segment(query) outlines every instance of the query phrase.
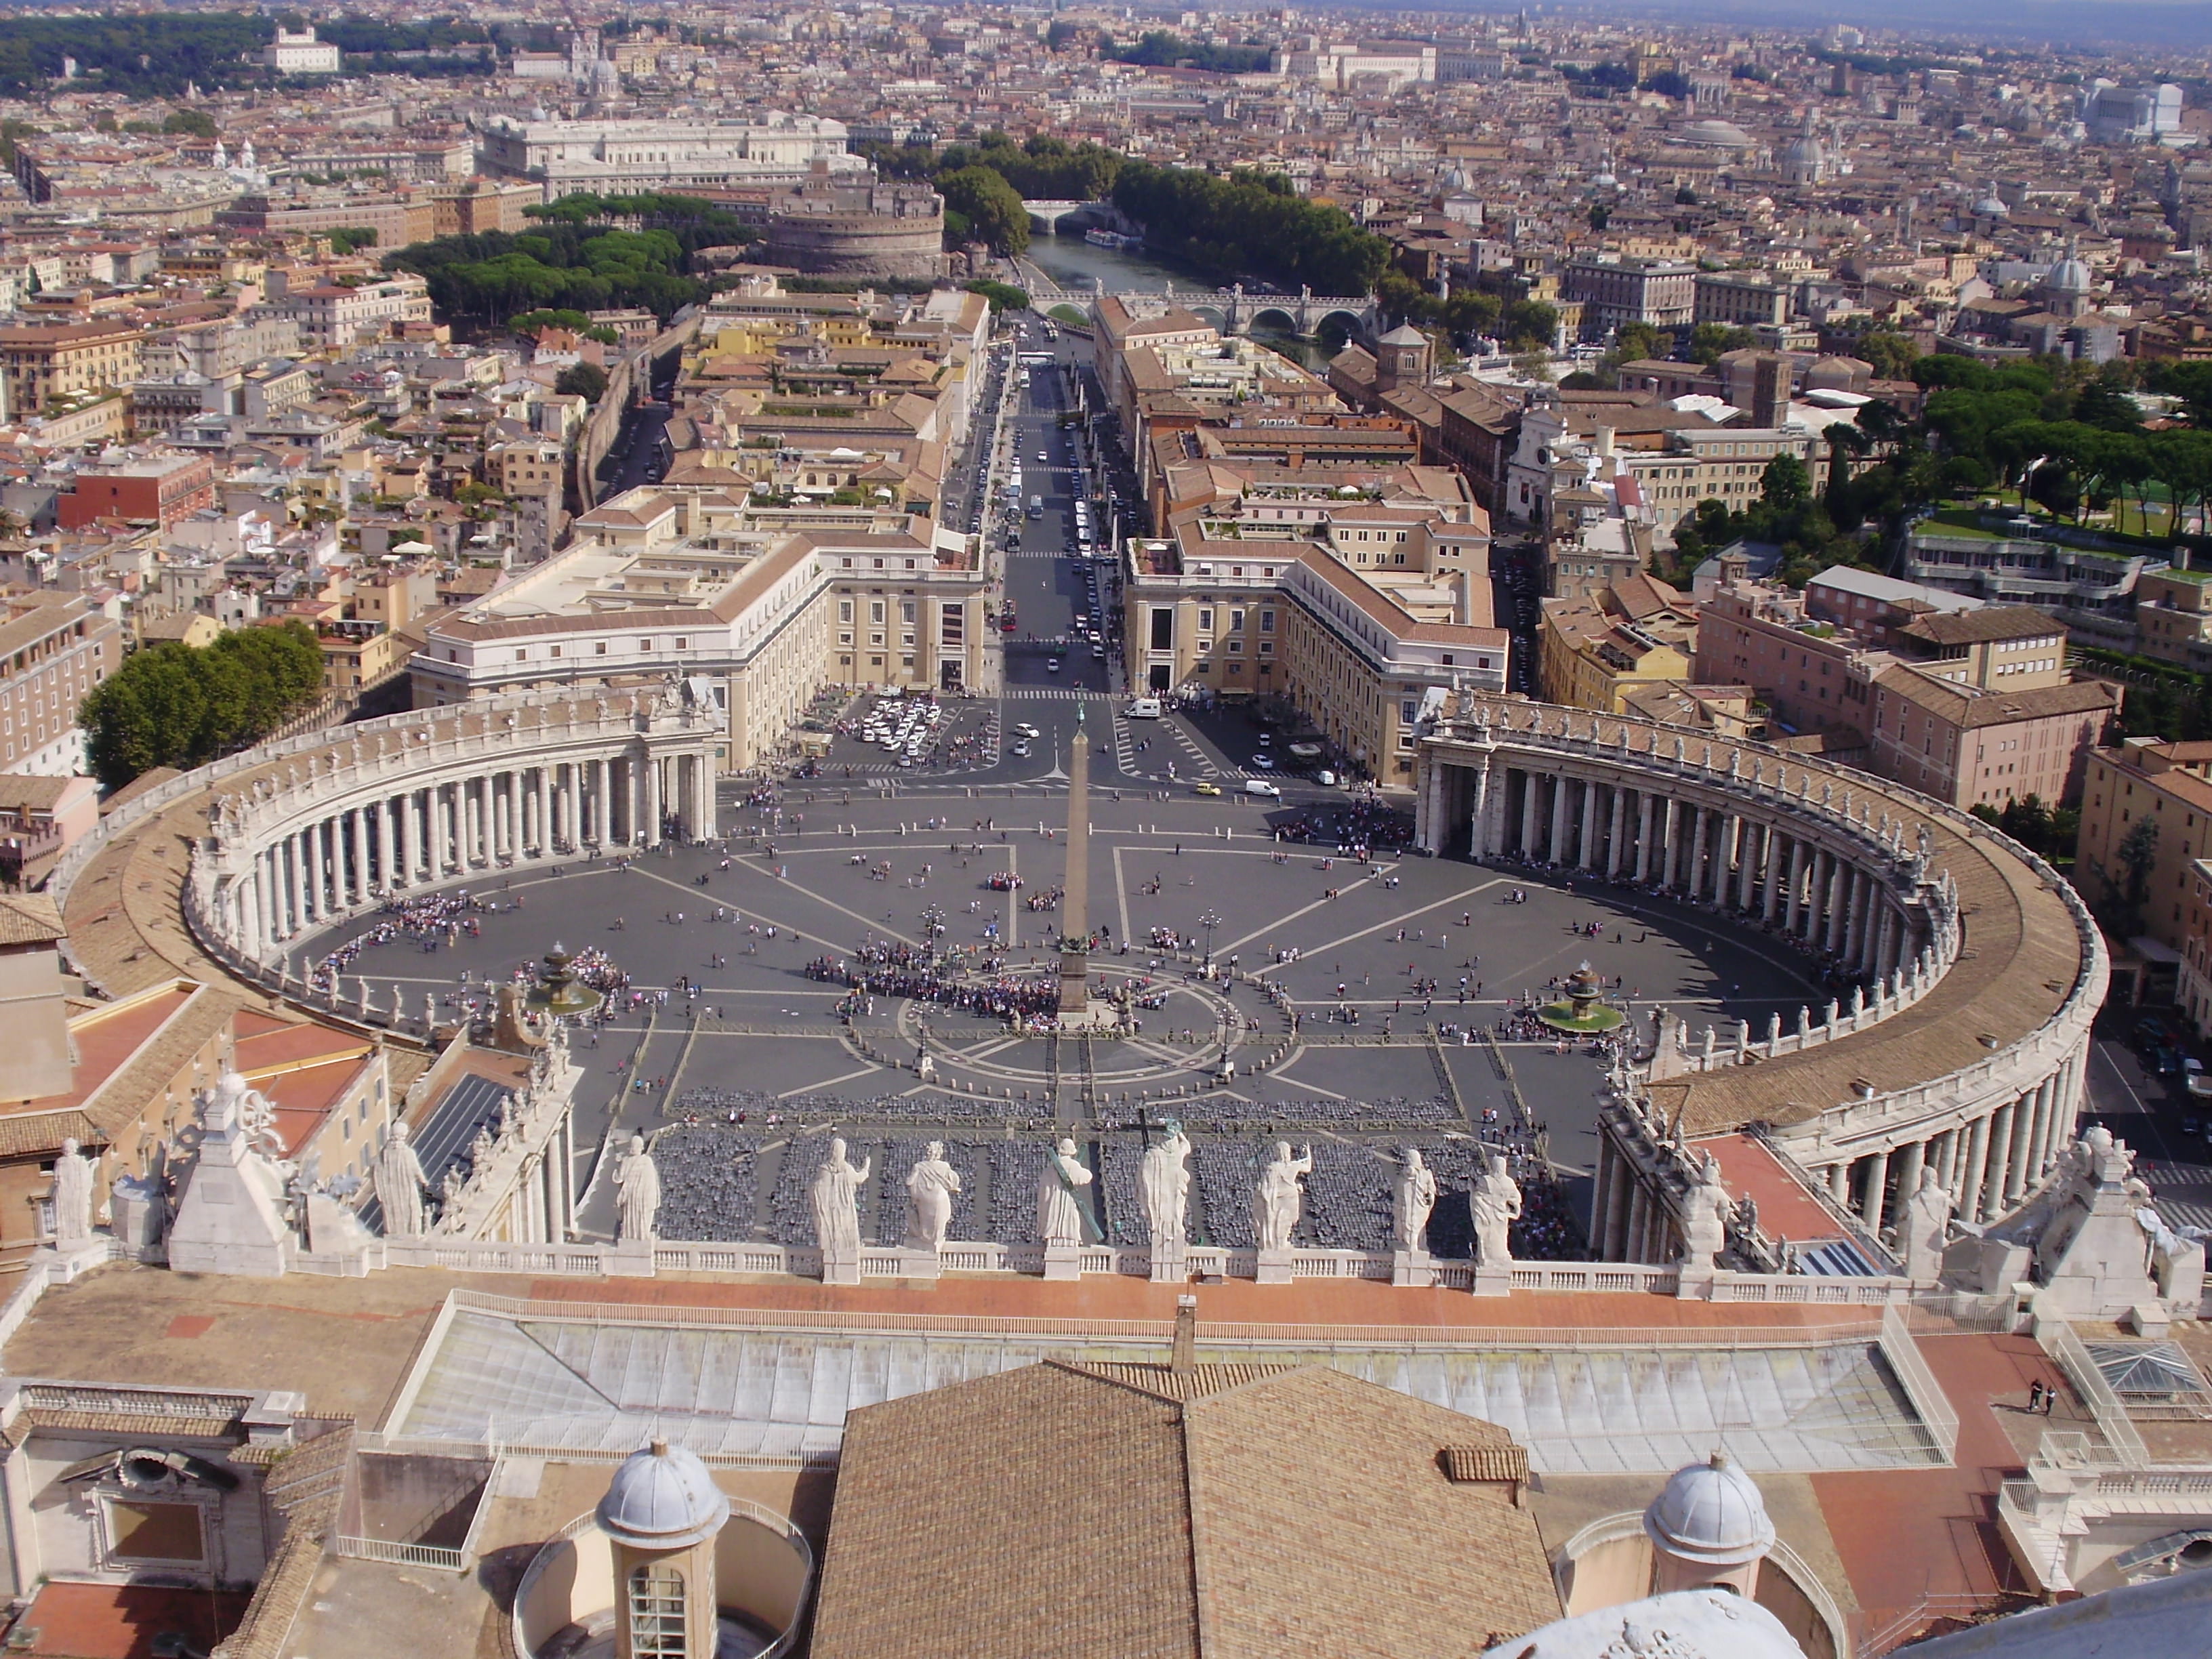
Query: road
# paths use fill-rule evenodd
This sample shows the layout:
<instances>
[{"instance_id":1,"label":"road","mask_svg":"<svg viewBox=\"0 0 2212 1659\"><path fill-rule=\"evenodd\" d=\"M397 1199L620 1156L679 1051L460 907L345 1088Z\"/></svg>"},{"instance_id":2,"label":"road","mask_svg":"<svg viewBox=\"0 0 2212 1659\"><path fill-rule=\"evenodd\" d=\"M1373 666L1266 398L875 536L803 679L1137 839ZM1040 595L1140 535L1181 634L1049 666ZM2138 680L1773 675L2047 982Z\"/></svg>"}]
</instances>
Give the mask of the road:
<instances>
[{"instance_id":1,"label":"road","mask_svg":"<svg viewBox=\"0 0 2212 1659\"><path fill-rule=\"evenodd\" d=\"M671 401L679 354L672 352L655 368L652 399L625 411L617 439L600 465L599 500L605 501L628 489L659 481L665 477L672 457L665 430L673 413Z\"/></svg>"}]
</instances>

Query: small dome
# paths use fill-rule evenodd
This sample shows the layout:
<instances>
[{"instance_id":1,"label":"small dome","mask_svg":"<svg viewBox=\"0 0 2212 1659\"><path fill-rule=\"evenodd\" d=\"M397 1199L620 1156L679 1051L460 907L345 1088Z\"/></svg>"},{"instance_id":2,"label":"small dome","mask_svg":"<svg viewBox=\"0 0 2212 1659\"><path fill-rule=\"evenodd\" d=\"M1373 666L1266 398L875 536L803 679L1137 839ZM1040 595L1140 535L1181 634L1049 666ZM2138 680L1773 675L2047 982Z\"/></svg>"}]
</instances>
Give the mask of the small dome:
<instances>
[{"instance_id":1,"label":"small dome","mask_svg":"<svg viewBox=\"0 0 2212 1659\"><path fill-rule=\"evenodd\" d=\"M2008 217L2009 209L1992 191L1974 204L1971 212L1975 217L1996 218Z\"/></svg>"},{"instance_id":2,"label":"small dome","mask_svg":"<svg viewBox=\"0 0 2212 1659\"><path fill-rule=\"evenodd\" d=\"M2069 255L2053 266L2046 280L2045 288L2051 292L2075 294L2087 293L2092 286L2092 276L2086 264L2077 258Z\"/></svg>"},{"instance_id":3,"label":"small dome","mask_svg":"<svg viewBox=\"0 0 2212 1659\"><path fill-rule=\"evenodd\" d=\"M1764 1555L1774 1542L1775 1532L1755 1484L1723 1453L1717 1450L1706 1463L1689 1465L1676 1472L1644 1514L1644 1528L1655 1545L1675 1556L1715 1565L1736 1565Z\"/></svg>"},{"instance_id":4,"label":"small dome","mask_svg":"<svg viewBox=\"0 0 2212 1659\"><path fill-rule=\"evenodd\" d=\"M699 1542L714 1534L730 1515L730 1500L715 1486L704 1463L690 1450L656 1439L647 1448L633 1454L621 1465L596 1511L600 1528L618 1541L648 1549L679 1549Z\"/></svg>"},{"instance_id":5,"label":"small dome","mask_svg":"<svg viewBox=\"0 0 2212 1659\"><path fill-rule=\"evenodd\" d=\"M1708 118L1689 123L1676 132L1678 143L1700 147L1747 149L1753 143L1748 134L1735 123L1717 118Z\"/></svg>"},{"instance_id":6,"label":"small dome","mask_svg":"<svg viewBox=\"0 0 2212 1659\"><path fill-rule=\"evenodd\" d=\"M1794 140L1784 149L1783 159L1788 162L1820 164L1825 160L1824 149L1816 137L1807 132Z\"/></svg>"},{"instance_id":7,"label":"small dome","mask_svg":"<svg viewBox=\"0 0 2212 1659\"><path fill-rule=\"evenodd\" d=\"M1399 346L1402 345L1425 346L1428 343L1427 337L1409 324L1402 323L1382 337L1378 343L1385 345Z\"/></svg>"}]
</instances>

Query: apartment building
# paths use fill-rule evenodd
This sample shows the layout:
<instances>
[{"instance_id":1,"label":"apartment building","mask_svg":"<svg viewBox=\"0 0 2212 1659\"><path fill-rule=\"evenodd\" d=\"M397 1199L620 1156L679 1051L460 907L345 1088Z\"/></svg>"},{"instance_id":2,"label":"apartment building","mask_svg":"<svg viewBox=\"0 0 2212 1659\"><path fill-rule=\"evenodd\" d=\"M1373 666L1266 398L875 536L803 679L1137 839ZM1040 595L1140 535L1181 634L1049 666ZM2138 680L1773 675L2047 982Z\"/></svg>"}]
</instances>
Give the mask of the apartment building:
<instances>
[{"instance_id":1,"label":"apartment building","mask_svg":"<svg viewBox=\"0 0 2212 1659\"><path fill-rule=\"evenodd\" d=\"M1544 701L1608 713L1623 713L1632 691L1655 684L1688 681L1692 677L1698 627L1696 611L1684 595L1653 576L1638 574L1589 597L1549 598L1541 602L1538 634L1540 690Z\"/></svg>"},{"instance_id":2,"label":"apartment building","mask_svg":"<svg viewBox=\"0 0 2212 1659\"><path fill-rule=\"evenodd\" d=\"M288 319L296 325L302 343L315 349L349 344L363 337L381 337L401 324L428 324L432 311L424 281L416 275L402 272L354 288L325 284L295 289L285 286L280 274L272 273L270 297L259 313Z\"/></svg>"},{"instance_id":3,"label":"apartment building","mask_svg":"<svg viewBox=\"0 0 2212 1659\"><path fill-rule=\"evenodd\" d=\"M141 369L142 330L120 322L90 322L79 324L0 327L0 391L4 391L4 407L0 416L12 420L42 413L51 399L122 386L138 378Z\"/></svg>"},{"instance_id":4,"label":"apartment building","mask_svg":"<svg viewBox=\"0 0 2212 1659\"><path fill-rule=\"evenodd\" d=\"M2146 939L2168 952L2183 953L2193 936L2200 937L2208 915L2197 884L2197 864L2212 857L2212 741L2171 742L2142 736L2093 750L2086 756L2074 881L2089 902L2112 922L2130 921L2141 930L2129 943ZM2151 823L2148 868L2139 908L2130 905L2130 880L2123 848L2145 818Z\"/></svg>"},{"instance_id":5,"label":"apartment building","mask_svg":"<svg viewBox=\"0 0 2212 1659\"><path fill-rule=\"evenodd\" d=\"M1780 326L1788 323L1793 307L1792 286L1776 283L1765 271L1698 272L1694 277L1692 317L1695 324L1714 323L1731 327Z\"/></svg>"},{"instance_id":6,"label":"apartment building","mask_svg":"<svg viewBox=\"0 0 2212 1659\"><path fill-rule=\"evenodd\" d=\"M1978 805L1997 807L2031 795L2053 806L2081 800L2087 754L2105 741L2119 707L2119 689L2102 681L2057 682L1991 688L1975 685L1921 665L1889 668L1875 681L1868 769L1962 809Z\"/></svg>"},{"instance_id":7,"label":"apartment building","mask_svg":"<svg viewBox=\"0 0 2212 1659\"><path fill-rule=\"evenodd\" d=\"M1638 322L1664 330L1685 329L1696 321L1696 264L1681 259L1591 254L1577 257L1567 264L1564 289L1566 298L1583 306L1583 335L1601 340L1626 323Z\"/></svg>"},{"instance_id":8,"label":"apartment building","mask_svg":"<svg viewBox=\"0 0 2212 1659\"><path fill-rule=\"evenodd\" d=\"M87 770L82 735L76 720L81 700L120 665L125 632L120 623L93 609L82 594L43 591L0 593L0 771L62 776Z\"/></svg>"},{"instance_id":9,"label":"apartment building","mask_svg":"<svg viewBox=\"0 0 2212 1659\"><path fill-rule=\"evenodd\" d=\"M2207 584L2212 584L2212 570L2167 568L2142 572L2136 582L2135 618L2141 653L2199 672L2212 665L2212 599L2208 599Z\"/></svg>"},{"instance_id":10,"label":"apartment building","mask_svg":"<svg viewBox=\"0 0 2212 1659\"><path fill-rule=\"evenodd\" d=\"M719 753L728 770L750 767L781 744L817 689L832 684L955 691L981 683L987 585L971 540L896 510L829 507L759 508L714 486L663 485L631 490L577 520L572 545L433 623L409 667L417 706L445 704L515 690L563 684L660 688L679 679L728 715L728 742Z\"/></svg>"},{"instance_id":11,"label":"apartment building","mask_svg":"<svg viewBox=\"0 0 2212 1659\"><path fill-rule=\"evenodd\" d=\"M186 455L163 454L82 468L72 477L70 489L57 498L57 520L64 530L81 529L105 519L157 525L164 531L216 503L215 467L208 459Z\"/></svg>"}]
</instances>

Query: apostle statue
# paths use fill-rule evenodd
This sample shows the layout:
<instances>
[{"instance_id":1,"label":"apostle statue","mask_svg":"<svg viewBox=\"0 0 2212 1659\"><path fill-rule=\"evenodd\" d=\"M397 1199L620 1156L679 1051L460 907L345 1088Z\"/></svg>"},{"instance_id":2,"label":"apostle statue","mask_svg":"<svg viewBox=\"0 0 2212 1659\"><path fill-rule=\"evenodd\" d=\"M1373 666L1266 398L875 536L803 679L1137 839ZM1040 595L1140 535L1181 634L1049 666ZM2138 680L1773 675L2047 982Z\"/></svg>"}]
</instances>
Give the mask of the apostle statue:
<instances>
[{"instance_id":1,"label":"apostle statue","mask_svg":"<svg viewBox=\"0 0 2212 1659\"><path fill-rule=\"evenodd\" d=\"M1723 1186L1717 1160L1707 1151L1698 1166L1697 1180L1685 1196L1683 1215L1684 1251L1682 1264L1686 1270L1699 1273L1711 1273L1726 1243L1726 1223L1733 1207Z\"/></svg>"},{"instance_id":2,"label":"apostle statue","mask_svg":"<svg viewBox=\"0 0 2212 1659\"><path fill-rule=\"evenodd\" d=\"M427 1232L429 1220L424 1195L429 1186L418 1157L410 1142L410 1127L404 1121L395 1121L390 1127L372 1164L373 1184L382 1213L384 1236L389 1238L417 1237Z\"/></svg>"},{"instance_id":3,"label":"apostle statue","mask_svg":"<svg viewBox=\"0 0 2212 1659\"><path fill-rule=\"evenodd\" d=\"M1953 1207L1950 1194L1934 1168L1923 1164L1919 1187L1908 1198L1899 1222L1899 1243L1906 1277L1918 1283L1930 1283L1940 1277Z\"/></svg>"},{"instance_id":4,"label":"apostle statue","mask_svg":"<svg viewBox=\"0 0 2212 1659\"><path fill-rule=\"evenodd\" d=\"M1301 1156L1293 1159L1288 1141L1277 1141L1272 1160L1261 1168L1254 1196L1255 1233L1260 1251L1270 1253L1287 1252L1291 1247L1291 1234L1301 1213L1303 1197L1300 1178L1314 1169L1310 1144L1304 1147Z\"/></svg>"},{"instance_id":5,"label":"apostle statue","mask_svg":"<svg viewBox=\"0 0 2212 1659\"><path fill-rule=\"evenodd\" d=\"M861 1247L858 1206L859 1190L870 1178L872 1160L864 1158L856 1167L847 1161L847 1142L840 1136L830 1140L828 1155L814 1178L809 1194L817 1239L825 1256L858 1261Z\"/></svg>"},{"instance_id":6,"label":"apostle statue","mask_svg":"<svg viewBox=\"0 0 2212 1659\"><path fill-rule=\"evenodd\" d=\"M1394 1250L1410 1252L1425 1249L1425 1230L1438 1194L1435 1172L1427 1167L1419 1148L1407 1146L1395 1188L1393 1209Z\"/></svg>"},{"instance_id":7,"label":"apostle statue","mask_svg":"<svg viewBox=\"0 0 2212 1659\"><path fill-rule=\"evenodd\" d=\"M1522 1202L1521 1190L1510 1174L1506 1158L1503 1152L1486 1152L1483 1168L1469 1191L1469 1204L1479 1267L1509 1267L1512 1260L1510 1246L1510 1225L1522 1215Z\"/></svg>"},{"instance_id":8,"label":"apostle statue","mask_svg":"<svg viewBox=\"0 0 2212 1659\"><path fill-rule=\"evenodd\" d=\"M1091 1185L1094 1176L1079 1160L1073 1139L1062 1138L1047 1156L1040 1182L1038 1199L1038 1231L1046 1249L1079 1247L1083 1242L1084 1224L1079 1189Z\"/></svg>"},{"instance_id":9,"label":"apostle statue","mask_svg":"<svg viewBox=\"0 0 2212 1659\"><path fill-rule=\"evenodd\" d=\"M76 1139L65 1138L54 1165L52 1199L53 1237L57 1247L65 1249L86 1243L91 1237L95 1159L81 1155Z\"/></svg>"},{"instance_id":10,"label":"apostle statue","mask_svg":"<svg viewBox=\"0 0 2212 1659\"><path fill-rule=\"evenodd\" d=\"M659 1172L642 1133L634 1133L617 1178L618 1201L617 1242L623 1243L649 1242L662 1196Z\"/></svg>"},{"instance_id":11,"label":"apostle statue","mask_svg":"<svg viewBox=\"0 0 2212 1659\"><path fill-rule=\"evenodd\" d=\"M927 1144L925 1158L913 1166L906 1184L909 1200L909 1213L905 1245L907 1249L935 1253L944 1245L953 1209L953 1199L962 1190L958 1175L945 1157L944 1143L933 1141Z\"/></svg>"},{"instance_id":12,"label":"apostle statue","mask_svg":"<svg viewBox=\"0 0 2212 1659\"><path fill-rule=\"evenodd\" d=\"M1170 1121L1164 1137L1148 1146L1141 1157L1138 1176L1139 1199L1146 1222L1150 1243L1154 1252L1177 1249L1185 1243L1185 1220L1190 1176L1186 1163L1193 1149L1179 1122Z\"/></svg>"}]
</instances>

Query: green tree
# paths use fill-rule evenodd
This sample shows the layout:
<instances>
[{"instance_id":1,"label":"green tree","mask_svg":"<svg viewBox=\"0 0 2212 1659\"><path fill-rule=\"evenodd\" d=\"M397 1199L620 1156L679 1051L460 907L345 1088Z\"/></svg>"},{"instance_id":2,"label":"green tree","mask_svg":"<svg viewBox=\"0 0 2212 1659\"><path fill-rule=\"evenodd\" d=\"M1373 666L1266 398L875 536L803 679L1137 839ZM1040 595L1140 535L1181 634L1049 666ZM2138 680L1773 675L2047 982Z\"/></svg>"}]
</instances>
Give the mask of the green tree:
<instances>
[{"instance_id":1,"label":"green tree","mask_svg":"<svg viewBox=\"0 0 2212 1659\"><path fill-rule=\"evenodd\" d=\"M155 766L196 767L258 740L322 695L322 653L313 632L295 620L276 626L235 630L202 649L167 642L137 653L84 699L79 712L95 774L112 789Z\"/></svg>"},{"instance_id":2,"label":"green tree","mask_svg":"<svg viewBox=\"0 0 2212 1659\"><path fill-rule=\"evenodd\" d=\"M557 394L581 396L588 403L595 405L608 386L608 376L605 370L592 363L580 362L562 370L556 380L555 390Z\"/></svg>"},{"instance_id":3,"label":"green tree","mask_svg":"<svg viewBox=\"0 0 2212 1659\"><path fill-rule=\"evenodd\" d=\"M1655 326L1638 320L1619 325L1615 333L1613 345L1607 356L1609 368L1626 362L1667 358L1671 355L1672 343L1670 337Z\"/></svg>"},{"instance_id":4,"label":"green tree","mask_svg":"<svg viewBox=\"0 0 2212 1659\"><path fill-rule=\"evenodd\" d=\"M1778 511L1801 507L1811 500L1810 477L1802 460L1793 454L1776 454L1765 465L1761 476L1761 504Z\"/></svg>"},{"instance_id":5,"label":"green tree","mask_svg":"<svg viewBox=\"0 0 2212 1659\"><path fill-rule=\"evenodd\" d=\"M204 111L186 108L173 111L162 122L161 130L163 133L174 136L191 136L210 139L216 137L218 130L214 118Z\"/></svg>"},{"instance_id":6,"label":"green tree","mask_svg":"<svg viewBox=\"0 0 2212 1659\"><path fill-rule=\"evenodd\" d=\"M364 247L374 247L378 240L378 232L372 227L337 228L324 234L333 252L339 255L349 254Z\"/></svg>"},{"instance_id":7,"label":"green tree","mask_svg":"<svg viewBox=\"0 0 2212 1659\"><path fill-rule=\"evenodd\" d=\"M1012 310L1026 310L1030 305L1030 297L1027 291L1017 286L990 280L979 280L965 283L966 291L984 295L988 301L994 313Z\"/></svg>"},{"instance_id":8,"label":"green tree","mask_svg":"<svg viewBox=\"0 0 2212 1659\"><path fill-rule=\"evenodd\" d=\"M958 212L968 220L973 234L1001 257L1016 257L1027 251L1031 231L1023 198L1002 175L989 168L975 165L939 175L934 184L949 208Z\"/></svg>"},{"instance_id":9,"label":"green tree","mask_svg":"<svg viewBox=\"0 0 2212 1659\"><path fill-rule=\"evenodd\" d=\"M1757 337L1748 329L1708 322L1696 326L1692 331L1688 348L1690 359L1709 368L1716 366L1723 354L1751 348L1757 344Z\"/></svg>"},{"instance_id":10,"label":"green tree","mask_svg":"<svg viewBox=\"0 0 2212 1659\"><path fill-rule=\"evenodd\" d=\"M1919 354L1911 339L1893 329L1873 329L1860 336L1851 347L1852 354L1869 363L1876 379L1899 380L1910 378Z\"/></svg>"}]
</instances>

